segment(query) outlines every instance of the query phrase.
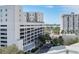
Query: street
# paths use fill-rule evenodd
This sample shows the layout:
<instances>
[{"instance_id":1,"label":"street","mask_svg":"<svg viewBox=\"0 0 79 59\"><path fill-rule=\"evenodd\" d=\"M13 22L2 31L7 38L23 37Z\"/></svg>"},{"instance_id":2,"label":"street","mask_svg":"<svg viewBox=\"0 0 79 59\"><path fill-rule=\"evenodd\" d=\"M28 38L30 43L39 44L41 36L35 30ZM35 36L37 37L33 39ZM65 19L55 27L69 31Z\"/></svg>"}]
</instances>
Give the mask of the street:
<instances>
[{"instance_id":1,"label":"street","mask_svg":"<svg viewBox=\"0 0 79 59\"><path fill-rule=\"evenodd\" d=\"M40 48L37 53L38 54L47 52L52 46L51 44L46 44Z\"/></svg>"}]
</instances>

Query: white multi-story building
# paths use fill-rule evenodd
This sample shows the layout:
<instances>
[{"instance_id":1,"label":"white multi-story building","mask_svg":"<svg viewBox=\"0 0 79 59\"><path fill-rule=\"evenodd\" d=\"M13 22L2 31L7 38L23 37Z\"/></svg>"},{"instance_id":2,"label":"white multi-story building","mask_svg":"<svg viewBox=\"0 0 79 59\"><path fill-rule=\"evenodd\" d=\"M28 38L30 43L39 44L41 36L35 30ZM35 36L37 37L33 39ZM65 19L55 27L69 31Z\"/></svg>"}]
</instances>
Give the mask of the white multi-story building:
<instances>
[{"instance_id":1,"label":"white multi-story building","mask_svg":"<svg viewBox=\"0 0 79 59\"><path fill-rule=\"evenodd\" d=\"M25 14L24 12L24 17L25 21L21 23L23 24L21 25L20 26L20 37L21 35L20 39L24 39L23 42L23 47L24 51L32 50L34 48L38 46L38 39L39 35L43 35L44 33L44 29L43 24L44 26L43 18L43 14L38 12L30 12L32 13L27 12ZM40 18L40 22L39 20ZM39 14L39 15L38 16L38 14Z\"/></svg>"},{"instance_id":2,"label":"white multi-story building","mask_svg":"<svg viewBox=\"0 0 79 59\"><path fill-rule=\"evenodd\" d=\"M13 5L11 6L6 5L8 6L0 6L0 47L5 47L10 45L15 44L17 45L19 49L26 51L24 52L31 50L36 47L38 46L38 36L43 34L44 33L43 30L44 32L43 27L44 24L43 19L43 14L39 12L29 12L31 13L27 12L23 12L22 9L22 7L20 6Z\"/></svg>"},{"instance_id":3,"label":"white multi-story building","mask_svg":"<svg viewBox=\"0 0 79 59\"><path fill-rule=\"evenodd\" d=\"M64 33L78 33L79 31L79 14L74 14L73 12L70 14L65 14L61 17L63 17L63 27Z\"/></svg>"}]
</instances>

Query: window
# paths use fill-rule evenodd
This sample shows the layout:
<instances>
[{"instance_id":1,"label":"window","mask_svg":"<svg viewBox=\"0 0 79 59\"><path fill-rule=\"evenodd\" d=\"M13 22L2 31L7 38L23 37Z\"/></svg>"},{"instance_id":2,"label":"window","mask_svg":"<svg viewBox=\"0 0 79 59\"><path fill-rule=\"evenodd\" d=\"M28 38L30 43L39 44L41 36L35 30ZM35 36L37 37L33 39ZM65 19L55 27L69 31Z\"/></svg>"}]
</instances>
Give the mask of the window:
<instances>
[{"instance_id":1,"label":"window","mask_svg":"<svg viewBox=\"0 0 79 59\"><path fill-rule=\"evenodd\" d=\"M21 9L19 9L19 12L21 12Z\"/></svg>"},{"instance_id":2,"label":"window","mask_svg":"<svg viewBox=\"0 0 79 59\"><path fill-rule=\"evenodd\" d=\"M34 33L31 33L32 36Z\"/></svg>"},{"instance_id":3,"label":"window","mask_svg":"<svg viewBox=\"0 0 79 59\"><path fill-rule=\"evenodd\" d=\"M25 25L20 25L22 27Z\"/></svg>"},{"instance_id":4,"label":"window","mask_svg":"<svg viewBox=\"0 0 79 59\"><path fill-rule=\"evenodd\" d=\"M37 36L36 34L35 37Z\"/></svg>"},{"instance_id":5,"label":"window","mask_svg":"<svg viewBox=\"0 0 79 59\"><path fill-rule=\"evenodd\" d=\"M5 47L5 45L1 45L1 47Z\"/></svg>"},{"instance_id":6,"label":"window","mask_svg":"<svg viewBox=\"0 0 79 59\"><path fill-rule=\"evenodd\" d=\"M21 14L18 15L21 16Z\"/></svg>"},{"instance_id":7,"label":"window","mask_svg":"<svg viewBox=\"0 0 79 59\"><path fill-rule=\"evenodd\" d=\"M35 36L30 37L33 38Z\"/></svg>"},{"instance_id":8,"label":"window","mask_svg":"<svg viewBox=\"0 0 79 59\"><path fill-rule=\"evenodd\" d=\"M20 30L20 31L24 31L24 28L23 28L21 29Z\"/></svg>"},{"instance_id":9,"label":"window","mask_svg":"<svg viewBox=\"0 0 79 59\"><path fill-rule=\"evenodd\" d=\"M34 33L37 34L37 32Z\"/></svg>"},{"instance_id":10,"label":"window","mask_svg":"<svg viewBox=\"0 0 79 59\"><path fill-rule=\"evenodd\" d=\"M32 33L34 30L31 30Z\"/></svg>"},{"instance_id":11,"label":"window","mask_svg":"<svg viewBox=\"0 0 79 59\"><path fill-rule=\"evenodd\" d=\"M24 33L20 33L20 35L24 35Z\"/></svg>"},{"instance_id":12,"label":"window","mask_svg":"<svg viewBox=\"0 0 79 59\"><path fill-rule=\"evenodd\" d=\"M7 37L1 37L1 39L7 39Z\"/></svg>"},{"instance_id":13,"label":"window","mask_svg":"<svg viewBox=\"0 0 79 59\"><path fill-rule=\"evenodd\" d=\"M30 30L30 28L27 28L27 30Z\"/></svg>"},{"instance_id":14,"label":"window","mask_svg":"<svg viewBox=\"0 0 79 59\"><path fill-rule=\"evenodd\" d=\"M27 40L30 40L30 38L27 38Z\"/></svg>"},{"instance_id":15,"label":"window","mask_svg":"<svg viewBox=\"0 0 79 59\"><path fill-rule=\"evenodd\" d=\"M30 33L30 31L27 31L27 33Z\"/></svg>"},{"instance_id":16,"label":"window","mask_svg":"<svg viewBox=\"0 0 79 59\"><path fill-rule=\"evenodd\" d=\"M2 27L7 27L7 25L0 25Z\"/></svg>"},{"instance_id":17,"label":"window","mask_svg":"<svg viewBox=\"0 0 79 59\"><path fill-rule=\"evenodd\" d=\"M23 40L26 41L27 41L27 39Z\"/></svg>"},{"instance_id":18,"label":"window","mask_svg":"<svg viewBox=\"0 0 79 59\"><path fill-rule=\"evenodd\" d=\"M7 19L4 20L7 22Z\"/></svg>"},{"instance_id":19,"label":"window","mask_svg":"<svg viewBox=\"0 0 79 59\"><path fill-rule=\"evenodd\" d=\"M7 12L7 9L4 10Z\"/></svg>"},{"instance_id":20,"label":"window","mask_svg":"<svg viewBox=\"0 0 79 59\"><path fill-rule=\"evenodd\" d=\"M31 25L26 25L29 26Z\"/></svg>"},{"instance_id":21,"label":"window","mask_svg":"<svg viewBox=\"0 0 79 59\"><path fill-rule=\"evenodd\" d=\"M35 28L30 28L33 29Z\"/></svg>"},{"instance_id":22,"label":"window","mask_svg":"<svg viewBox=\"0 0 79 59\"><path fill-rule=\"evenodd\" d=\"M20 39L23 39L24 37L25 36L21 36Z\"/></svg>"},{"instance_id":23,"label":"window","mask_svg":"<svg viewBox=\"0 0 79 59\"><path fill-rule=\"evenodd\" d=\"M33 42L35 40L33 39L30 41Z\"/></svg>"},{"instance_id":24,"label":"window","mask_svg":"<svg viewBox=\"0 0 79 59\"><path fill-rule=\"evenodd\" d=\"M2 31L7 31L7 29L0 29Z\"/></svg>"},{"instance_id":25,"label":"window","mask_svg":"<svg viewBox=\"0 0 79 59\"><path fill-rule=\"evenodd\" d=\"M1 43L7 43L7 41L1 41Z\"/></svg>"},{"instance_id":26,"label":"window","mask_svg":"<svg viewBox=\"0 0 79 59\"><path fill-rule=\"evenodd\" d=\"M2 35L7 35L7 33L0 33Z\"/></svg>"},{"instance_id":27,"label":"window","mask_svg":"<svg viewBox=\"0 0 79 59\"><path fill-rule=\"evenodd\" d=\"M38 29L35 29L36 32Z\"/></svg>"},{"instance_id":28,"label":"window","mask_svg":"<svg viewBox=\"0 0 79 59\"><path fill-rule=\"evenodd\" d=\"M26 43L29 44L31 42L29 41Z\"/></svg>"},{"instance_id":29,"label":"window","mask_svg":"<svg viewBox=\"0 0 79 59\"><path fill-rule=\"evenodd\" d=\"M2 17L2 13L0 16Z\"/></svg>"},{"instance_id":30,"label":"window","mask_svg":"<svg viewBox=\"0 0 79 59\"><path fill-rule=\"evenodd\" d=\"M2 8L0 11L2 12Z\"/></svg>"},{"instance_id":31,"label":"window","mask_svg":"<svg viewBox=\"0 0 79 59\"><path fill-rule=\"evenodd\" d=\"M27 37L31 35L29 34L28 34Z\"/></svg>"},{"instance_id":32,"label":"window","mask_svg":"<svg viewBox=\"0 0 79 59\"><path fill-rule=\"evenodd\" d=\"M2 22L2 18L0 21L1 22Z\"/></svg>"},{"instance_id":33,"label":"window","mask_svg":"<svg viewBox=\"0 0 79 59\"><path fill-rule=\"evenodd\" d=\"M26 43L23 43L23 45L26 45Z\"/></svg>"},{"instance_id":34,"label":"window","mask_svg":"<svg viewBox=\"0 0 79 59\"><path fill-rule=\"evenodd\" d=\"M4 15L7 16L7 14Z\"/></svg>"}]
</instances>

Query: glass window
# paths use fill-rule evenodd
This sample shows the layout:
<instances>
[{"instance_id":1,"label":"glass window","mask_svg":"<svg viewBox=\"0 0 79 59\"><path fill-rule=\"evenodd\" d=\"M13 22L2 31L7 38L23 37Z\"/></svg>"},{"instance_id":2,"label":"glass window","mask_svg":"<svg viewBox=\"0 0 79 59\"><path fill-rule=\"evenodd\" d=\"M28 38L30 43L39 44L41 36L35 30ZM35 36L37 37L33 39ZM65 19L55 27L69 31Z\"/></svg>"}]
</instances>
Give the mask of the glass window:
<instances>
[{"instance_id":1,"label":"glass window","mask_svg":"<svg viewBox=\"0 0 79 59\"><path fill-rule=\"evenodd\" d=\"M0 11L2 12L2 8Z\"/></svg>"},{"instance_id":2,"label":"glass window","mask_svg":"<svg viewBox=\"0 0 79 59\"><path fill-rule=\"evenodd\" d=\"M7 14L4 15L7 16Z\"/></svg>"},{"instance_id":3,"label":"glass window","mask_svg":"<svg viewBox=\"0 0 79 59\"><path fill-rule=\"evenodd\" d=\"M7 29L0 29L2 31L7 31Z\"/></svg>"},{"instance_id":4,"label":"glass window","mask_svg":"<svg viewBox=\"0 0 79 59\"><path fill-rule=\"evenodd\" d=\"M5 47L5 45L1 45L1 47Z\"/></svg>"},{"instance_id":5,"label":"glass window","mask_svg":"<svg viewBox=\"0 0 79 59\"><path fill-rule=\"evenodd\" d=\"M2 22L2 18L0 21Z\"/></svg>"},{"instance_id":6,"label":"glass window","mask_svg":"<svg viewBox=\"0 0 79 59\"><path fill-rule=\"evenodd\" d=\"M29 41L26 43L29 44L31 42Z\"/></svg>"},{"instance_id":7,"label":"glass window","mask_svg":"<svg viewBox=\"0 0 79 59\"><path fill-rule=\"evenodd\" d=\"M7 37L1 37L1 39L7 39Z\"/></svg>"},{"instance_id":8,"label":"glass window","mask_svg":"<svg viewBox=\"0 0 79 59\"><path fill-rule=\"evenodd\" d=\"M7 25L0 25L2 27L7 27Z\"/></svg>"},{"instance_id":9,"label":"glass window","mask_svg":"<svg viewBox=\"0 0 79 59\"><path fill-rule=\"evenodd\" d=\"M18 15L21 16L21 14Z\"/></svg>"},{"instance_id":10,"label":"glass window","mask_svg":"<svg viewBox=\"0 0 79 59\"><path fill-rule=\"evenodd\" d=\"M7 35L7 33L0 33L2 35Z\"/></svg>"},{"instance_id":11,"label":"glass window","mask_svg":"<svg viewBox=\"0 0 79 59\"><path fill-rule=\"evenodd\" d=\"M2 17L2 13L0 16Z\"/></svg>"},{"instance_id":12,"label":"glass window","mask_svg":"<svg viewBox=\"0 0 79 59\"><path fill-rule=\"evenodd\" d=\"M21 9L19 9L19 12L21 12Z\"/></svg>"},{"instance_id":13,"label":"glass window","mask_svg":"<svg viewBox=\"0 0 79 59\"><path fill-rule=\"evenodd\" d=\"M7 12L7 9L4 10Z\"/></svg>"},{"instance_id":14,"label":"glass window","mask_svg":"<svg viewBox=\"0 0 79 59\"><path fill-rule=\"evenodd\" d=\"M21 28L20 31L24 31L24 28Z\"/></svg>"},{"instance_id":15,"label":"glass window","mask_svg":"<svg viewBox=\"0 0 79 59\"><path fill-rule=\"evenodd\" d=\"M21 36L20 39L23 39L24 37L25 36Z\"/></svg>"},{"instance_id":16,"label":"glass window","mask_svg":"<svg viewBox=\"0 0 79 59\"><path fill-rule=\"evenodd\" d=\"M7 43L7 41L1 41L1 43Z\"/></svg>"},{"instance_id":17,"label":"glass window","mask_svg":"<svg viewBox=\"0 0 79 59\"><path fill-rule=\"evenodd\" d=\"M5 21L7 22L7 18Z\"/></svg>"}]
</instances>

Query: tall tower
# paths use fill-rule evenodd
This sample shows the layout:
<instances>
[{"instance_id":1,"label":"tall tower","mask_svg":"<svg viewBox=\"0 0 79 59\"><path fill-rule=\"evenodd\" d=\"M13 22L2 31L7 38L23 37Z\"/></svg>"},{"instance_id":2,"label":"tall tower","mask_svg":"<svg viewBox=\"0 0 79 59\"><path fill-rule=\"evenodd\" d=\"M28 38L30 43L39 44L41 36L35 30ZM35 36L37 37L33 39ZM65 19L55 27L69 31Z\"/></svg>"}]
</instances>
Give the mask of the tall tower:
<instances>
[{"instance_id":1,"label":"tall tower","mask_svg":"<svg viewBox=\"0 0 79 59\"><path fill-rule=\"evenodd\" d=\"M74 14L73 12L70 14L64 14L63 17L63 27L64 33L78 33L79 29L79 14Z\"/></svg>"},{"instance_id":2,"label":"tall tower","mask_svg":"<svg viewBox=\"0 0 79 59\"><path fill-rule=\"evenodd\" d=\"M0 46L2 47L7 46L12 44L16 44L16 43L19 38L19 24L21 17L21 8L22 10L21 6L18 6L14 5L16 6L10 5L11 6L7 5L5 6L0 6Z\"/></svg>"}]
</instances>

